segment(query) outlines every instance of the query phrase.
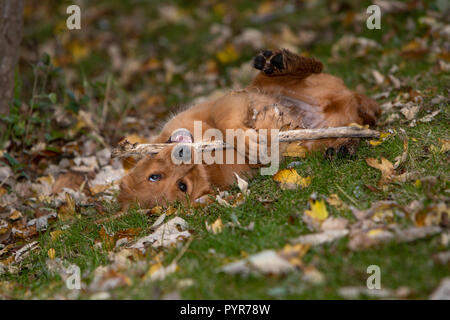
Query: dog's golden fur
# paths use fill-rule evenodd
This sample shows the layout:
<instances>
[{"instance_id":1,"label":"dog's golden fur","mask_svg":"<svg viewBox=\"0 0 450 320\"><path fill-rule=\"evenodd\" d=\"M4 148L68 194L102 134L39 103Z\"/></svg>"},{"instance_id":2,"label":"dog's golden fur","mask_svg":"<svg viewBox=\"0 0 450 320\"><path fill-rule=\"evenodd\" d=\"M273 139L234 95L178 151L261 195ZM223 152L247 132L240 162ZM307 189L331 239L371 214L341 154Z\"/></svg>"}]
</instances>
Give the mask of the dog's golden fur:
<instances>
[{"instance_id":1,"label":"dog's golden fur","mask_svg":"<svg viewBox=\"0 0 450 320\"><path fill-rule=\"evenodd\" d=\"M194 133L194 121L202 121L202 133L209 129L214 128L222 132L225 138L225 129L238 129L247 130L272 129L289 130L307 128L318 128L343 126L353 123L374 125L380 110L378 104L372 99L349 90L341 79L322 72L322 65L318 60L298 56L286 50L265 51L255 59L255 67L262 70L247 88L239 91L232 91L221 98L194 106L180 113L167 122L160 133L152 142L165 143L176 129L184 128ZM196 199L205 194L212 193L216 188L223 189L233 184L235 180L234 171L242 176L252 176L254 165L248 164L183 164L177 165L171 162L171 153L174 146L169 146L158 154L142 159L130 173L121 180L119 200L125 206L136 201L144 208L176 200ZM338 149L344 146L353 153L357 140L340 138L306 141L301 144L310 151L328 148ZM149 176L158 174L162 178L157 181L149 181ZM249 139L245 144L258 143ZM180 182L187 187L180 189ZM280 149L286 147L280 144Z\"/></svg>"}]
</instances>

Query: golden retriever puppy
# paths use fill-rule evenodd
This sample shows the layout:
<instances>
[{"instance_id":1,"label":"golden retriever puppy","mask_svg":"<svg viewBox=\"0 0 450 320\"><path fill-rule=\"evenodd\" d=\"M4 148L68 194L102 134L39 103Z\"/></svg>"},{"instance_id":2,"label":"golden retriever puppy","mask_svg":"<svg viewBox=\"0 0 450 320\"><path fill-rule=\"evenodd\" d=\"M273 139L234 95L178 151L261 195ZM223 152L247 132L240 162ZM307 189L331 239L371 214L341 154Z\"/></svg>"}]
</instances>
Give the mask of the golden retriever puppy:
<instances>
[{"instance_id":1,"label":"golden retriever puppy","mask_svg":"<svg viewBox=\"0 0 450 320\"><path fill-rule=\"evenodd\" d=\"M275 51L265 50L254 59L254 68L262 70L245 89L231 91L221 98L194 106L178 114L167 122L160 133L152 143L172 143L156 155L144 157L121 181L119 199L123 207L138 201L141 207L151 207L176 200L191 201L220 189L225 189L235 182L235 173L249 178L262 163L267 164L267 157L274 153L272 139L276 136L260 134L264 132L311 128L339 127L353 123L374 125L381 109L376 102L368 97L349 90L341 79L322 72L323 64L314 58L302 57L284 49ZM188 155L184 148L184 156L193 161L174 161L174 153L183 156L179 142L194 142L222 140L235 146L233 150L227 150L209 152L209 158L232 160L223 162L194 161L194 153ZM304 141L299 144L310 150L335 150L341 154L354 154L358 139L339 138ZM264 163L253 151L261 149L264 144L267 156ZM244 141L244 151L238 149L239 141ZM285 147L286 143L279 143L280 154Z\"/></svg>"}]
</instances>

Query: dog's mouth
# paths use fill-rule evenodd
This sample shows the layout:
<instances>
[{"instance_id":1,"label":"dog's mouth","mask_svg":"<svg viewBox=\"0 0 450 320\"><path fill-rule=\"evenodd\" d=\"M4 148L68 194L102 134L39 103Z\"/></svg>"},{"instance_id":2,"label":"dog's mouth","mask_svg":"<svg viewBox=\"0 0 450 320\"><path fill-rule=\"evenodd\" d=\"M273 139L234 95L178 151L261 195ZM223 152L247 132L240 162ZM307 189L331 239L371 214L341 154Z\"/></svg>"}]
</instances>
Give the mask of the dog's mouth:
<instances>
[{"instance_id":1,"label":"dog's mouth","mask_svg":"<svg viewBox=\"0 0 450 320\"><path fill-rule=\"evenodd\" d=\"M189 130L182 128L175 131L174 131L168 141L170 143L192 143L193 141L193 137Z\"/></svg>"}]
</instances>

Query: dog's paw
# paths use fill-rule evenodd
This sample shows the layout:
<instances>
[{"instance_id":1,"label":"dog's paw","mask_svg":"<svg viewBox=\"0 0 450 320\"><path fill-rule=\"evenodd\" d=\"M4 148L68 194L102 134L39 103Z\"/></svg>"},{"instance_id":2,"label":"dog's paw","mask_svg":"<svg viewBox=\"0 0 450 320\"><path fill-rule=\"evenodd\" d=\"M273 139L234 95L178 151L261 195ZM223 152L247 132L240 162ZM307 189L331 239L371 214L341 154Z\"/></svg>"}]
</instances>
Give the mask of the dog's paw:
<instances>
[{"instance_id":1,"label":"dog's paw","mask_svg":"<svg viewBox=\"0 0 450 320\"><path fill-rule=\"evenodd\" d=\"M268 75L283 73L284 68L283 59L283 54L281 50L272 51L270 50L264 50L254 58L254 67Z\"/></svg>"},{"instance_id":2,"label":"dog's paw","mask_svg":"<svg viewBox=\"0 0 450 320\"><path fill-rule=\"evenodd\" d=\"M336 149L332 147L327 148L324 155L327 160L342 159L349 159L353 158L356 154L357 148L354 144L350 144L346 145L342 145L338 148Z\"/></svg>"},{"instance_id":3,"label":"dog's paw","mask_svg":"<svg viewBox=\"0 0 450 320\"><path fill-rule=\"evenodd\" d=\"M320 73L323 68L323 64L318 60L314 58L301 56L286 49L272 51L270 50L264 50L260 52L260 54L255 57L253 66L257 69L262 71L266 76L272 76L291 75L300 78L304 78L313 73Z\"/></svg>"}]
</instances>

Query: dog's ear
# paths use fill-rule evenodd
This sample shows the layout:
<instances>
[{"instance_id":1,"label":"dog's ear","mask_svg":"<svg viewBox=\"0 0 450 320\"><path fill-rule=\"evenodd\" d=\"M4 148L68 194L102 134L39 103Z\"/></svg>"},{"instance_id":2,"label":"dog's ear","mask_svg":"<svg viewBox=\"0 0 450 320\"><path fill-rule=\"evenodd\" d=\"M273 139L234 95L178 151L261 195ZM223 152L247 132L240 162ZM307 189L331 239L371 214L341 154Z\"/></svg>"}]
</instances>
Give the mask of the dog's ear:
<instances>
[{"instance_id":1,"label":"dog's ear","mask_svg":"<svg viewBox=\"0 0 450 320\"><path fill-rule=\"evenodd\" d=\"M376 121L378 117L381 113L381 109L377 102L374 100L364 95L356 93L355 95L358 102L358 114L362 119L364 124L369 124L370 126L375 125Z\"/></svg>"}]
</instances>

